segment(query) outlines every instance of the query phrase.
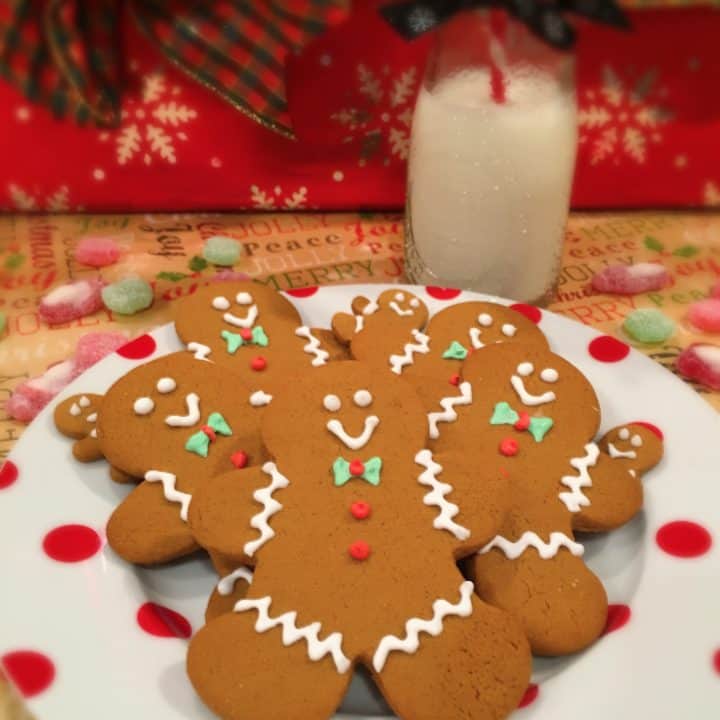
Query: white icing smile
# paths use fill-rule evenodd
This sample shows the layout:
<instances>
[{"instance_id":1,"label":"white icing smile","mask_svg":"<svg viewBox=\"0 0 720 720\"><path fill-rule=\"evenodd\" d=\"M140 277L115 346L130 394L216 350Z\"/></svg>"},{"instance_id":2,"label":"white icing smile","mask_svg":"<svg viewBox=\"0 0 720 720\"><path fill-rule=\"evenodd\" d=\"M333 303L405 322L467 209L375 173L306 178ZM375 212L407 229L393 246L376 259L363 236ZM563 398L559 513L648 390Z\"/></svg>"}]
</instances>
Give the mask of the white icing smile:
<instances>
[{"instance_id":1,"label":"white icing smile","mask_svg":"<svg viewBox=\"0 0 720 720\"><path fill-rule=\"evenodd\" d=\"M165 423L170 426L177 427L189 427L194 425L200 421L199 395L192 393L186 395L185 401L187 409L187 414L183 416L179 415L170 415L165 418Z\"/></svg>"},{"instance_id":2,"label":"white icing smile","mask_svg":"<svg viewBox=\"0 0 720 720\"><path fill-rule=\"evenodd\" d=\"M342 422L337 419L332 419L328 421L326 427L331 432L349 448L353 450L357 450L363 448L370 440L380 421L377 416L372 415L365 418L363 431L360 435L354 436L349 435L345 429Z\"/></svg>"},{"instance_id":3,"label":"white icing smile","mask_svg":"<svg viewBox=\"0 0 720 720\"><path fill-rule=\"evenodd\" d=\"M534 366L528 362L524 362L517 366L517 374L512 375L511 380L511 384L522 403L528 406L536 406L553 402L556 398L554 391L547 391L540 395L534 395L527 390L521 376L525 377L534 373ZM558 377L557 372L553 371L555 375L548 375L548 371L553 369L542 370L541 379L546 382L555 382ZM555 378L548 381L549 377Z\"/></svg>"},{"instance_id":4,"label":"white icing smile","mask_svg":"<svg viewBox=\"0 0 720 720\"><path fill-rule=\"evenodd\" d=\"M412 316L415 312L411 309L402 310L396 301L389 301L389 306L394 312L400 316Z\"/></svg>"},{"instance_id":5,"label":"white icing smile","mask_svg":"<svg viewBox=\"0 0 720 720\"><path fill-rule=\"evenodd\" d=\"M241 328L249 328L253 326L258 316L258 311L257 306L253 304L253 299L249 292L241 292L236 295L235 300L238 305L250 305L244 318L229 312L224 312L223 319L228 324ZM218 296L213 299L211 304L214 309L221 311L228 311L231 306L230 300L223 296Z\"/></svg>"},{"instance_id":6,"label":"white icing smile","mask_svg":"<svg viewBox=\"0 0 720 720\"><path fill-rule=\"evenodd\" d=\"M608 447L609 455L613 458L627 458L634 459L637 457L637 453L633 450L623 451L618 449L612 442L608 442Z\"/></svg>"}]
</instances>

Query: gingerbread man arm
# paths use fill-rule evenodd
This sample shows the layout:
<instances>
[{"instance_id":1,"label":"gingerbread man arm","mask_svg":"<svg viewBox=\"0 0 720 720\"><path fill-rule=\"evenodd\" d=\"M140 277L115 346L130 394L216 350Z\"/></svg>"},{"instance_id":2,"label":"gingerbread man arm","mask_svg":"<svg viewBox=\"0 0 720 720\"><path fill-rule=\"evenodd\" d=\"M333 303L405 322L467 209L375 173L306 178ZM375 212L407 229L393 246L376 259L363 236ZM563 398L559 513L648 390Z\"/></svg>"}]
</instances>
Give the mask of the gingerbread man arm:
<instances>
[{"instance_id":1,"label":"gingerbread man arm","mask_svg":"<svg viewBox=\"0 0 720 720\"><path fill-rule=\"evenodd\" d=\"M580 531L595 532L612 530L631 520L642 507L643 495L642 474L652 468L660 461L663 451L663 442L654 431L643 425L630 424L619 426L609 431L598 443L599 451L595 465L588 470L592 484L583 490L587 501L573 516L573 528Z\"/></svg>"}]
</instances>

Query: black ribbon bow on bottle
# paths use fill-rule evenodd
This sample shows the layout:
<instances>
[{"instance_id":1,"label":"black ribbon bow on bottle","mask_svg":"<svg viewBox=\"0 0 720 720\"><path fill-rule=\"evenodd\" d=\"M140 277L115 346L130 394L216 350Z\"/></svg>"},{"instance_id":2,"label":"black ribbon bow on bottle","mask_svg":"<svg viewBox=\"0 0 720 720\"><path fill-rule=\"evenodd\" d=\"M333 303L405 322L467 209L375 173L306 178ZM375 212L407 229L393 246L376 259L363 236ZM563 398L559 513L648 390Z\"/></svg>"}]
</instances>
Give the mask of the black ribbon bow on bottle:
<instances>
[{"instance_id":1,"label":"black ribbon bow on bottle","mask_svg":"<svg viewBox=\"0 0 720 720\"><path fill-rule=\"evenodd\" d=\"M416 1L394 3L380 8L381 15L404 39L411 40L439 26L459 11L485 7L503 9L523 23L533 32L549 44L559 49L569 49L575 44L575 32L569 21L564 17L564 13L572 13L609 26L626 29L630 27L626 16L614 0L414 0Z\"/></svg>"}]
</instances>

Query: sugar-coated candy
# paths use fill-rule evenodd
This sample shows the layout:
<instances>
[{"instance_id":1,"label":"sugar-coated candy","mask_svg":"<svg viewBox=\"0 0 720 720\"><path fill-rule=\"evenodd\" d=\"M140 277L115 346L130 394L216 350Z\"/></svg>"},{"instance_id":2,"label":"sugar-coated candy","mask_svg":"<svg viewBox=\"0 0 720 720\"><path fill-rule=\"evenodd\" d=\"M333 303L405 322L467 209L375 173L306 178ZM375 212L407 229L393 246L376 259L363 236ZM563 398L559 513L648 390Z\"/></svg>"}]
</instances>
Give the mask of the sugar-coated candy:
<instances>
[{"instance_id":1,"label":"sugar-coated candy","mask_svg":"<svg viewBox=\"0 0 720 720\"><path fill-rule=\"evenodd\" d=\"M15 389L5 404L5 410L10 417L23 422L30 422L52 398L79 374L73 359L70 359L47 368L44 374L24 382Z\"/></svg>"},{"instance_id":2,"label":"sugar-coated candy","mask_svg":"<svg viewBox=\"0 0 720 720\"><path fill-rule=\"evenodd\" d=\"M92 314L102 308L101 292L103 288L103 282L97 278L88 280L81 280L55 288L42 298L38 310L40 317L49 324L59 324Z\"/></svg>"},{"instance_id":3,"label":"sugar-coated candy","mask_svg":"<svg viewBox=\"0 0 720 720\"><path fill-rule=\"evenodd\" d=\"M710 296L714 298L720 298L720 281L718 281L712 287L710 292Z\"/></svg>"},{"instance_id":4,"label":"sugar-coated candy","mask_svg":"<svg viewBox=\"0 0 720 720\"><path fill-rule=\"evenodd\" d=\"M689 308L687 317L692 326L704 332L711 333L720 333L720 299L713 297L693 303Z\"/></svg>"},{"instance_id":5,"label":"sugar-coated candy","mask_svg":"<svg viewBox=\"0 0 720 720\"><path fill-rule=\"evenodd\" d=\"M132 315L149 307L153 301L153 291L149 283L138 277L129 277L105 286L102 290L102 299L106 307L117 314L126 315Z\"/></svg>"},{"instance_id":6,"label":"sugar-coated candy","mask_svg":"<svg viewBox=\"0 0 720 720\"><path fill-rule=\"evenodd\" d=\"M203 257L210 263L220 266L232 266L238 261L241 251L241 247L239 242L231 238L217 235L210 237L206 242L203 249Z\"/></svg>"},{"instance_id":7,"label":"sugar-coated candy","mask_svg":"<svg viewBox=\"0 0 720 720\"><path fill-rule=\"evenodd\" d=\"M251 280L251 277L245 273L235 271L226 269L221 269L208 279L212 282L227 282L246 281Z\"/></svg>"},{"instance_id":8,"label":"sugar-coated candy","mask_svg":"<svg viewBox=\"0 0 720 720\"><path fill-rule=\"evenodd\" d=\"M720 390L720 346L709 344L698 343L690 346L680 353L676 360L676 368L681 375L716 390Z\"/></svg>"},{"instance_id":9,"label":"sugar-coated candy","mask_svg":"<svg viewBox=\"0 0 720 720\"><path fill-rule=\"evenodd\" d=\"M649 308L635 310L626 317L623 326L624 330L634 339L643 343L658 343L667 340L673 333L675 329L675 323L658 309Z\"/></svg>"},{"instance_id":10,"label":"sugar-coated candy","mask_svg":"<svg viewBox=\"0 0 720 720\"><path fill-rule=\"evenodd\" d=\"M102 267L114 264L118 260L121 251L119 247L112 238L101 236L87 236L80 240L75 249L74 256L77 261L82 264L94 267Z\"/></svg>"},{"instance_id":11,"label":"sugar-coated candy","mask_svg":"<svg viewBox=\"0 0 720 720\"><path fill-rule=\"evenodd\" d=\"M633 265L618 264L606 267L592 278L592 288L599 292L606 293L631 295L661 289L669 284L671 278L666 269L661 264L644 262Z\"/></svg>"},{"instance_id":12,"label":"sugar-coated candy","mask_svg":"<svg viewBox=\"0 0 720 720\"><path fill-rule=\"evenodd\" d=\"M77 344L74 358L76 366L79 372L83 372L104 357L118 349L128 342L128 338L124 334L113 332L90 332L80 338Z\"/></svg>"}]
</instances>

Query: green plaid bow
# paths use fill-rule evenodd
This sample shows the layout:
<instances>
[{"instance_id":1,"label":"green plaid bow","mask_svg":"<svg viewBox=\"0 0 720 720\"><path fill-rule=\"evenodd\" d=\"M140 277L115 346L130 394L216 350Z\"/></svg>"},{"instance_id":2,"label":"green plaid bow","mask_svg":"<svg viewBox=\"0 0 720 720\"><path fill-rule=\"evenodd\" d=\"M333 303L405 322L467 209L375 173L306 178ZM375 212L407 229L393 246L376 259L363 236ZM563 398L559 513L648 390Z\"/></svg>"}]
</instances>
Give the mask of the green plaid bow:
<instances>
[{"instance_id":1,"label":"green plaid bow","mask_svg":"<svg viewBox=\"0 0 720 720\"><path fill-rule=\"evenodd\" d=\"M364 472L360 475L353 475L350 470L350 462L339 456L333 464L334 480L335 486L340 487L344 486L349 481L355 478L362 479L374 486L380 485L380 473L382 466L382 462L381 458L376 456L369 459L363 463L364 467Z\"/></svg>"},{"instance_id":2,"label":"green plaid bow","mask_svg":"<svg viewBox=\"0 0 720 720\"><path fill-rule=\"evenodd\" d=\"M225 436L230 436L232 432L230 427L220 412L214 412L208 418L207 424L199 431L192 434L185 444L185 449L200 456L205 458L208 456L209 446L214 438L214 434L219 434Z\"/></svg>"},{"instance_id":3,"label":"green plaid bow","mask_svg":"<svg viewBox=\"0 0 720 720\"><path fill-rule=\"evenodd\" d=\"M261 326L255 326L251 332L251 339L245 340L240 334L225 330L221 331L221 337L227 342L227 353L234 354L238 348L244 345L249 344L257 345L263 347L267 347L269 343L268 337Z\"/></svg>"},{"instance_id":4,"label":"green plaid bow","mask_svg":"<svg viewBox=\"0 0 720 720\"><path fill-rule=\"evenodd\" d=\"M493 414L490 420L491 425L514 425L521 419L519 414L506 402L500 402L495 405ZM544 437L554 424L552 418L542 417L530 417L527 429L534 438L536 442L541 442Z\"/></svg>"}]
</instances>

